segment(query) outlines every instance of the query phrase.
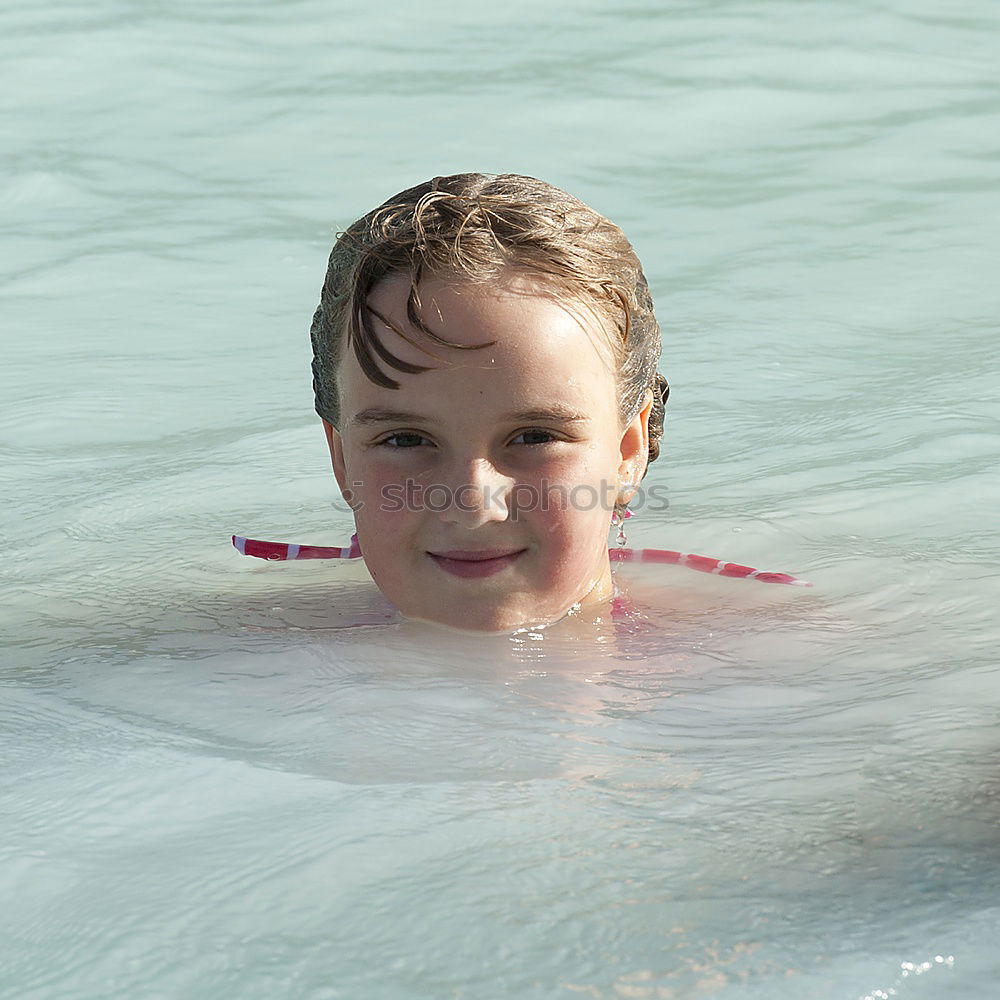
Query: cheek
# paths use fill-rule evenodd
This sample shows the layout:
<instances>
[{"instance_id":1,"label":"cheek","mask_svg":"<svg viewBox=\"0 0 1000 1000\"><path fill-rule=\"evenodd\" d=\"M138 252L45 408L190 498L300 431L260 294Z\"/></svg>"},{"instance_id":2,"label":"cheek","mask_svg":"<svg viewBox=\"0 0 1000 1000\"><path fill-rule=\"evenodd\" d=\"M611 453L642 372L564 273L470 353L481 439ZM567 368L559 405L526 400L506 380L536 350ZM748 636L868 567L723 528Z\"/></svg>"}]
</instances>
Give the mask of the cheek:
<instances>
[{"instance_id":1,"label":"cheek","mask_svg":"<svg viewBox=\"0 0 1000 1000\"><path fill-rule=\"evenodd\" d=\"M542 566L548 585L557 588L563 585L577 586L606 557L610 514L604 510L604 501L595 488L578 485L568 496L568 503L553 504L548 510L536 510L534 517L534 534L541 544L544 555Z\"/></svg>"},{"instance_id":2,"label":"cheek","mask_svg":"<svg viewBox=\"0 0 1000 1000\"><path fill-rule=\"evenodd\" d=\"M385 595L397 606L405 606L412 588L410 584L412 541L414 534L412 518L406 511L392 512L381 511L374 507L365 506L355 512L356 527L365 565L372 578Z\"/></svg>"},{"instance_id":3,"label":"cheek","mask_svg":"<svg viewBox=\"0 0 1000 1000\"><path fill-rule=\"evenodd\" d=\"M346 456L347 487L352 491L355 520L366 564L379 585L391 587L402 572L403 561L420 517L414 513L415 502L412 487L408 489L405 475L390 463L373 460L369 455L356 453Z\"/></svg>"},{"instance_id":4,"label":"cheek","mask_svg":"<svg viewBox=\"0 0 1000 1000\"><path fill-rule=\"evenodd\" d=\"M551 531L596 531L607 530L618 492L617 472L617 452L596 447L568 462L550 465L544 476L531 482L528 494L543 497L539 517Z\"/></svg>"},{"instance_id":5,"label":"cheek","mask_svg":"<svg viewBox=\"0 0 1000 1000\"><path fill-rule=\"evenodd\" d=\"M355 519L364 551L373 553L382 551L399 552L406 541L414 535L421 521L419 510L419 497L415 496L412 485L391 479L379 480L367 476L354 493L358 501L354 507Z\"/></svg>"},{"instance_id":6,"label":"cheek","mask_svg":"<svg viewBox=\"0 0 1000 1000\"><path fill-rule=\"evenodd\" d=\"M360 502L361 508L371 517L373 512L392 514L404 511L412 492L413 481L412 476L401 470L398 464L366 451L354 450L345 454L346 485Z\"/></svg>"}]
</instances>

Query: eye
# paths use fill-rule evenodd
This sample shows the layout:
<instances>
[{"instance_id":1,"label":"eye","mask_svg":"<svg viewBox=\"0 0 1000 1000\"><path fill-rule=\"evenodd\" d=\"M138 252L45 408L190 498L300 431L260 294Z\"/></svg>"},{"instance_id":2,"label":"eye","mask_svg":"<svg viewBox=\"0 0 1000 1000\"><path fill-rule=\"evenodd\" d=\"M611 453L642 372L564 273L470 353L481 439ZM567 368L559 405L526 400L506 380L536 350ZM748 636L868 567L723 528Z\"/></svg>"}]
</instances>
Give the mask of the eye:
<instances>
[{"instance_id":1,"label":"eye","mask_svg":"<svg viewBox=\"0 0 1000 1000\"><path fill-rule=\"evenodd\" d=\"M377 444L396 449L408 449L431 444L430 440L415 432L407 432L396 432L380 440Z\"/></svg>"},{"instance_id":2,"label":"eye","mask_svg":"<svg viewBox=\"0 0 1000 1000\"><path fill-rule=\"evenodd\" d=\"M540 428L531 428L520 432L512 440L511 444L536 445L548 444L556 441L561 440L554 432Z\"/></svg>"}]
</instances>

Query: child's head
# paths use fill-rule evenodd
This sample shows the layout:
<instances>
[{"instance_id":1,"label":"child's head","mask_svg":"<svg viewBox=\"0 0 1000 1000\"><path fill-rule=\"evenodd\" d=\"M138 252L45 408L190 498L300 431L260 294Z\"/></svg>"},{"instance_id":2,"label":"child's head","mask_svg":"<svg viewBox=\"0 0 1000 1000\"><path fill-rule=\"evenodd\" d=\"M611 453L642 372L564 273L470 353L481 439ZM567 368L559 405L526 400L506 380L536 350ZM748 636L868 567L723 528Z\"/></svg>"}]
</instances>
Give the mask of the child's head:
<instances>
[{"instance_id":1,"label":"child's head","mask_svg":"<svg viewBox=\"0 0 1000 1000\"><path fill-rule=\"evenodd\" d=\"M661 339L641 265L622 231L578 200L542 181L516 175L463 174L437 179L402 192L352 225L336 242L312 328L315 407L325 423L337 478L355 512L362 552L376 582L404 614L453 626L493 632L557 618L575 603L605 597L611 588L606 535L611 508L628 497L658 453L667 385L656 372Z\"/></svg>"}]
</instances>

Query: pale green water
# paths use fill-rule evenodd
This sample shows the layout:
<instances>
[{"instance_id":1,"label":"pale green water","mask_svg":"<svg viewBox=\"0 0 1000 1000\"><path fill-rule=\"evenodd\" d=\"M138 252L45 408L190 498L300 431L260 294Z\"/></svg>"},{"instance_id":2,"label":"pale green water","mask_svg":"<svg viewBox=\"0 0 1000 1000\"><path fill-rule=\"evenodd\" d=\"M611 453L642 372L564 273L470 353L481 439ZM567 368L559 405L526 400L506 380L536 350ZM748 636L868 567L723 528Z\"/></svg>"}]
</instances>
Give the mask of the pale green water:
<instances>
[{"instance_id":1,"label":"pale green water","mask_svg":"<svg viewBox=\"0 0 1000 1000\"><path fill-rule=\"evenodd\" d=\"M1000 668L997 664L998 252L1000 248L1000 9L986 0L951 3L448 4L138 3L99 1L0 8L4 391L1 417L4 653L0 694L0 995L21 998L723 998L854 1000L867 996L994 998L1000 988ZM471 640L409 625L334 631L337 620L381 617L347 567L251 565L227 548L229 532L332 544L347 538L310 396L307 330L333 232L393 191L431 175L469 168L533 173L575 192L624 226L644 259L667 338L663 368L674 387L664 454L650 478L669 489L670 509L634 521L633 542L696 551L810 577L812 594L663 572L687 602L613 647L553 633L542 640Z\"/></svg>"}]
</instances>

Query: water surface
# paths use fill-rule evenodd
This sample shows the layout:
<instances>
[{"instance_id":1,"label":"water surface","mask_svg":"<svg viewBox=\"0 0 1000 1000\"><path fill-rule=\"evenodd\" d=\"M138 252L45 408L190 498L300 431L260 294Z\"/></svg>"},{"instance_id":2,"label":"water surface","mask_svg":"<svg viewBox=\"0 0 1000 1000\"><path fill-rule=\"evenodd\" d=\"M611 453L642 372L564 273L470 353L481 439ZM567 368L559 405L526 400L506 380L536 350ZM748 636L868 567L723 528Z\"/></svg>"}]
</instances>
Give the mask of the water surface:
<instances>
[{"instance_id":1,"label":"water surface","mask_svg":"<svg viewBox=\"0 0 1000 1000\"><path fill-rule=\"evenodd\" d=\"M800 3L486 4L174 3L58 2L41 6L11 0L0 13L4 154L0 193L5 390L0 426L3 547L0 866L3 994L20 998L721 998L995 997L1000 927L1000 750L998 719L996 285L1000 103L995 70L1000 14L987 1ZM230 532L337 545L350 534L311 403L307 330L333 233L392 192L436 174L469 169L523 171L568 188L623 225L642 256L665 331L664 369L673 387L663 456L649 474L670 502L631 521L630 542L700 552L811 578L808 594L667 570L636 584L658 590L645 614L621 626L475 640L396 620L351 566L253 564L227 546Z\"/></svg>"}]
</instances>

